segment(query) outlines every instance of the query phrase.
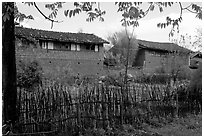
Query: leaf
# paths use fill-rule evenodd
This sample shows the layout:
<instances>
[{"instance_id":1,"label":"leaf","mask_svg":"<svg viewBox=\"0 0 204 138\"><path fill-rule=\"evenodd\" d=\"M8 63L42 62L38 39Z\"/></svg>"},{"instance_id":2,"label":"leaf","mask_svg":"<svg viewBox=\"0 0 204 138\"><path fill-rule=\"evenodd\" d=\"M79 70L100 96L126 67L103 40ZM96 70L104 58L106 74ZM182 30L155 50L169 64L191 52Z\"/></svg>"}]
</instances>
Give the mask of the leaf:
<instances>
[{"instance_id":1,"label":"leaf","mask_svg":"<svg viewBox=\"0 0 204 138\"><path fill-rule=\"evenodd\" d=\"M69 15L70 19L72 16L73 10L70 10Z\"/></svg>"},{"instance_id":2,"label":"leaf","mask_svg":"<svg viewBox=\"0 0 204 138\"><path fill-rule=\"evenodd\" d=\"M133 7L130 7L129 12L128 14L130 19L132 20L133 19L139 19L137 18L141 16L140 15L139 10L135 7L131 6Z\"/></svg>"},{"instance_id":3,"label":"leaf","mask_svg":"<svg viewBox=\"0 0 204 138\"><path fill-rule=\"evenodd\" d=\"M163 8L161 7L159 7L159 11L162 12L163 12Z\"/></svg>"},{"instance_id":4,"label":"leaf","mask_svg":"<svg viewBox=\"0 0 204 138\"><path fill-rule=\"evenodd\" d=\"M171 6L173 5L173 2L168 2L168 5Z\"/></svg>"},{"instance_id":5,"label":"leaf","mask_svg":"<svg viewBox=\"0 0 204 138\"><path fill-rule=\"evenodd\" d=\"M104 11L101 13L102 15L106 14L106 11Z\"/></svg>"},{"instance_id":6,"label":"leaf","mask_svg":"<svg viewBox=\"0 0 204 138\"><path fill-rule=\"evenodd\" d=\"M99 21L103 21L102 22L105 20L103 19L105 18L101 17L100 16Z\"/></svg>"},{"instance_id":7,"label":"leaf","mask_svg":"<svg viewBox=\"0 0 204 138\"><path fill-rule=\"evenodd\" d=\"M2 18L4 22L5 22L10 19L9 14L6 12L3 16Z\"/></svg>"},{"instance_id":8,"label":"leaf","mask_svg":"<svg viewBox=\"0 0 204 138\"><path fill-rule=\"evenodd\" d=\"M64 13L64 14L67 18L69 11L70 10L65 10Z\"/></svg>"},{"instance_id":9,"label":"leaf","mask_svg":"<svg viewBox=\"0 0 204 138\"><path fill-rule=\"evenodd\" d=\"M78 7L80 4L78 2L74 2L74 6Z\"/></svg>"},{"instance_id":10,"label":"leaf","mask_svg":"<svg viewBox=\"0 0 204 138\"><path fill-rule=\"evenodd\" d=\"M33 16L31 15L27 16L28 19L30 19L34 20Z\"/></svg>"},{"instance_id":11,"label":"leaf","mask_svg":"<svg viewBox=\"0 0 204 138\"><path fill-rule=\"evenodd\" d=\"M125 18L128 18L129 16L130 15L126 12L125 12L121 15Z\"/></svg>"},{"instance_id":12,"label":"leaf","mask_svg":"<svg viewBox=\"0 0 204 138\"><path fill-rule=\"evenodd\" d=\"M154 9L154 5L151 5L150 7L150 11L153 11Z\"/></svg>"},{"instance_id":13,"label":"leaf","mask_svg":"<svg viewBox=\"0 0 204 138\"><path fill-rule=\"evenodd\" d=\"M157 26L159 29L161 25L161 23L158 23Z\"/></svg>"},{"instance_id":14,"label":"leaf","mask_svg":"<svg viewBox=\"0 0 204 138\"><path fill-rule=\"evenodd\" d=\"M196 16L196 18L198 18L202 20L202 13L198 13Z\"/></svg>"}]
</instances>

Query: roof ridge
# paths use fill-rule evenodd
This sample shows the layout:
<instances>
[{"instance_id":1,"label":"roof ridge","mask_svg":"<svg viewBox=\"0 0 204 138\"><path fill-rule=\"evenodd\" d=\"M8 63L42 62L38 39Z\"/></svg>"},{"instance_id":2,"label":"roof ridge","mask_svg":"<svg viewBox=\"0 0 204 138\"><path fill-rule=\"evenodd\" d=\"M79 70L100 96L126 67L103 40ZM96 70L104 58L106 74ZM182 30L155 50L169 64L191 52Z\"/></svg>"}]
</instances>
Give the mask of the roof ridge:
<instances>
[{"instance_id":1,"label":"roof ridge","mask_svg":"<svg viewBox=\"0 0 204 138\"><path fill-rule=\"evenodd\" d=\"M147 40L138 39L136 40L143 41L154 43L160 43L165 44L163 43L172 44L179 45L171 42L159 42Z\"/></svg>"},{"instance_id":2,"label":"roof ridge","mask_svg":"<svg viewBox=\"0 0 204 138\"><path fill-rule=\"evenodd\" d=\"M95 35L92 33L83 33L79 32L81 33L67 32L60 31L48 30L41 29L33 28L23 27L19 26L15 26L15 28L29 29L33 30L44 31L52 32L59 33L63 33L76 34L82 34Z\"/></svg>"}]
</instances>

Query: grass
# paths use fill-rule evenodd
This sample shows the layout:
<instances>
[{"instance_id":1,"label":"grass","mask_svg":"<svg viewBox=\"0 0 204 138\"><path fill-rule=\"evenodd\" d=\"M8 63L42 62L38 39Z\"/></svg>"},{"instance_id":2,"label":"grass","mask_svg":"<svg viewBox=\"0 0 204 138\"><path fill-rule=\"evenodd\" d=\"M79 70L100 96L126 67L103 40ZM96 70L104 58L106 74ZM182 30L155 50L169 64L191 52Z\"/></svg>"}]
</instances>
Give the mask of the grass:
<instances>
[{"instance_id":1,"label":"grass","mask_svg":"<svg viewBox=\"0 0 204 138\"><path fill-rule=\"evenodd\" d=\"M171 122L167 124L162 126L163 127L154 127L150 125L146 127L147 130L160 135L165 136L202 136L202 116L201 114L197 115L192 115L193 114L189 115L185 116L187 117L183 117L175 119Z\"/></svg>"},{"instance_id":2,"label":"grass","mask_svg":"<svg viewBox=\"0 0 204 138\"><path fill-rule=\"evenodd\" d=\"M202 116L201 114L197 115L192 115L192 114L185 117L176 118L172 120L168 120L161 122L160 122L157 120L152 119L151 122L152 123L144 123L140 126L138 127L136 124L135 126L128 124L124 124L120 126L117 126L113 128L101 129L103 128L95 129L88 129L81 133L80 135L87 136L202 136ZM60 134L63 135L67 135L65 134Z\"/></svg>"}]
</instances>

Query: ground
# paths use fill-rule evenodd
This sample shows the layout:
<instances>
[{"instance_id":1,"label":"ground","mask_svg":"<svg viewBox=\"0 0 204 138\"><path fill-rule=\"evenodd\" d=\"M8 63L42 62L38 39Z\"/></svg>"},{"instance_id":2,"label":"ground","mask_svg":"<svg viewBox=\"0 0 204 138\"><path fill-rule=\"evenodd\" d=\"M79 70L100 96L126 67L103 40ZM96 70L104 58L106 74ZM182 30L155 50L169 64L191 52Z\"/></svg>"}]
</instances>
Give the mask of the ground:
<instances>
[{"instance_id":1,"label":"ground","mask_svg":"<svg viewBox=\"0 0 204 138\"><path fill-rule=\"evenodd\" d=\"M190 115L186 117L175 119L172 122L161 127L156 127L148 126L147 129L160 135L167 136L202 136L202 116L201 114L199 115Z\"/></svg>"},{"instance_id":2,"label":"ground","mask_svg":"<svg viewBox=\"0 0 204 138\"><path fill-rule=\"evenodd\" d=\"M202 115L200 114L198 115L189 115L185 117L181 117L173 119L173 120L160 123L157 122L152 120L151 123L152 124L148 124L144 123L140 129L137 129L135 128L131 125L125 124L123 125L119 128L105 130L103 129L92 130L88 130L84 133L80 135L92 135L96 136L103 135L109 135L128 136L202 136Z\"/></svg>"}]
</instances>

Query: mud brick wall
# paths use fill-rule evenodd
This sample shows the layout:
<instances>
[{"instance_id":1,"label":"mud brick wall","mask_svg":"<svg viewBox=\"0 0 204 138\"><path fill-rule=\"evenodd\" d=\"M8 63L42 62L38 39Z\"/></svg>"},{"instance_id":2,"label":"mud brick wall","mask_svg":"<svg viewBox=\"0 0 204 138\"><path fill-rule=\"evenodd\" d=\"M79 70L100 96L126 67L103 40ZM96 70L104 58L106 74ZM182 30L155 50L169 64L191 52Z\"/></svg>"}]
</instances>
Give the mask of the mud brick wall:
<instances>
[{"instance_id":1,"label":"mud brick wall","mask_svg":"<svg viewBox=\"0 0 204 138\"><path fill-rule=\"evenodd\" d=\"M87 75L102 75L104 71L103 70L103 59L104 61L103 52L103 47L101 46L100 45L99 52L89 51L63 51L51 50L41 49L39 45L35 45L29 44L30 45L26 48L19 48L17 44L19 43L16 43L16 54L17 60L29 61L33 61L34 60L38 61L41 66L42 67L45 74L54 75L56 75L66 71L73 75L78 75L82 76Z\"/></svg>"},{"instance_id":2,"label":"mud brick wall","mask_svg":"<svg viewBox=\"0 0 204 138\"><path fill-rule=\"evenodd\" d=\"M180 67L178 66L183 67L187 67L189 64L189 56L187 55L177 55L173 54L159 55L159 53L158 53L154 55L150 52L149 51L145 51L145 63L144 68L145 72L152 73L159 68L163 67L164 69L167 73L172 73L170 72L174 69L178 69Z\"/></svg>"}]
</instances>

